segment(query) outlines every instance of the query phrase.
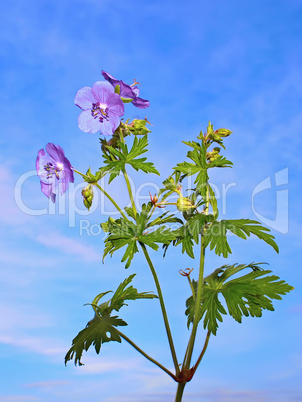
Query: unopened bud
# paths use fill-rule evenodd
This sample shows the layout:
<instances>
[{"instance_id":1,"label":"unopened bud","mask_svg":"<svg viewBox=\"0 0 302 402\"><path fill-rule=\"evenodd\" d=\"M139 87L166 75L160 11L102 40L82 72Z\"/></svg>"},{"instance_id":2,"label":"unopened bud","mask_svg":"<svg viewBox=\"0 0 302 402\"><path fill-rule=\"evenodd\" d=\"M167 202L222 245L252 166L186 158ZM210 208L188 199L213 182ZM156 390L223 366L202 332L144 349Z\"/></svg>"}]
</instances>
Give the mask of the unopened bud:
<instances>
[{"instance_id":1,"label":"unopened bud","mask_svg":"<svg viewBox=\"0 0 302 402\"><path fill-rule=\"evenodd\" d=\"M185 197L179 197L177 200L177 209L182 212L188 211L189 210L195 208L195 207L189 199Z\"/></svg>"},{"instance_id":2,"label":"unopened bud","mask_svg":"<svg viewBox=\"0 0 302 402\"><path fill-rule=\"evenodd\" d=\"M83 198L83 202L85 206L89 211L91 207L94 195L93 189L93 185L91 184L89 184L89 185L84 188L83 187L82 194Z\"/></svg>"},{"instance_id":3,"label":"unopened bud","mask_svg":"<svg viewBox=\"0 0 302 402\"><path fill-rule=\"evenodd\" d=\"M215 134L216 134L220 136L221 137L229 137L227 136L231 135L232 131L229 130L224 128L221 128L217 130L216 129Z\"/></svg>"},{"instance_id":4,"label":"unopened bud","mask_svg":"<svg viewBox=\"0 0 302 402\"><path fill-rule=\"evenodd\" d=\"M135 135L145 135L151 132L146 126L147 120L143 119L134 119L131 123L127 125L127 128ZM150 124L149 121L148 123Z\"/></svg>"},{"instance_id":5,"label":"unopened bud","mask_svg":"<svg viewBox=\"0 0 302 402\"><path fill-rule=\"evenodd\" d=\"M207 160L210 162L211 162L218 158L219 156L220 149L219 147L215 147L211 152L208 152L206 156L207 156Z\"/></svg>"}]
</instances>

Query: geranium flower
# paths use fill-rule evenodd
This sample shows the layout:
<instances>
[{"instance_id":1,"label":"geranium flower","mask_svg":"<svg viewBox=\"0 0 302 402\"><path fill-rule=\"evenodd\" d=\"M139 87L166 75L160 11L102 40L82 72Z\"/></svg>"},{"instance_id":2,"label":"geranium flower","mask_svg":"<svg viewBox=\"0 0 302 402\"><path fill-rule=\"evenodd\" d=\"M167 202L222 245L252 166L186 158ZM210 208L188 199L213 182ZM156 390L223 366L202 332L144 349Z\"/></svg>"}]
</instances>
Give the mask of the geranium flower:
<instances>
[{"instance_id":1,"label":"geranium flower","mask_svg":"<svg viewBox=\"0 0 302 402\"><path fill-rule=\"evenodd\" d=\"M119 95L115 93L113 87L108 83L104 81L98 81L91 87L84 87L77 92L74 100L75 104L84 111L78 116L78 125L81 130L85 132L92 133L100 132L104 135L112 135L120 123L120 118L124 113L124 105Z\"/></svg>"},{"instance_id":2,"label":"geranium flower","mask_svg":"<svg viewBox=\"0 0 302 402\"><path fill-rule=\"evenodd\" d=\"M48 143L45 148L48 154L48 156L43 149L39 150L37 159L36 160L36 165L37 173L40 179L42 192L54 202L57 194L61 195L65 193L68 187L68 184L74 182L74 175L73 170L69 161L65 156L63 149L59 145L55 145L52 143Z\"/></svg>"},{"instance_id":3,"label":"geranium flower","mask_svg":"<svg viewBox=\"0 0 302 402\"><path fill-rule=\"evenodd\" d=\"M135 106L141 109L144 109L150 106L150 102L139 97L138 98L139 93L139 89L136 85L135 87L136 82L133 84L134 86L129 85L125 83L121 80L118 80L105 71L101 71L103 77L115 88L118 84L120 88L120 92L119 95L123 98L128 99L132 99L131 103Z\"/></svg>"}]
</instances>

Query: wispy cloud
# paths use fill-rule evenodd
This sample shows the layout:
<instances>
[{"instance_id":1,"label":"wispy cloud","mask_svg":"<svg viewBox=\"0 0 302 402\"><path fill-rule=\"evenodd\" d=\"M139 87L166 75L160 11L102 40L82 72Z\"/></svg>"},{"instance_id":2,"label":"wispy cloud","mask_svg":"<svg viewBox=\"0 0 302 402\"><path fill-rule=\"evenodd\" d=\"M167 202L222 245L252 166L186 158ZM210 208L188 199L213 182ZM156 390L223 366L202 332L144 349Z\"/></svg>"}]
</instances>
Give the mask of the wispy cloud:
<instances>
[{"instance_id":1,"label":"wispy cloud","mask_svg":"<svg viewBox=\"0 0 302 402\"><path fill-rule=\"evenodd\" d=\"M1 396L0 394L0 401L5 402L28 402L41 401L41 398L33 395L9 395Z\"/></svg>"},{"instance_id":2,"label":"wispy cloud","mask_svg":"<svg viewBox=\"0 0 302 402\"><path fill-rule=\"evenodd\" d=\"M54 341L54 339L50 339L31 336L24 336L20 337L20 335L16 336L10 335L0 335L0 341L1 343L15 347L22 348L23 351L32 352L42 355L49 356L58 356L62 357L66 352L66 345L65 347L59 344L58 341ZM53 344L55 346L49 346Z\"/></svg>"},{"instance_id":3,"label":"wispy cloud","mask_svg":"<svg viewBox=\"0 0 302 402\"><path fill-rule=\"evenodd\" d=\"M100 252L95 251L94 247L85 244L84 242L69 238L57 232L53 231L41 234L35 237L36 241L50 248L53 248L63 253L72 255L75 257L79 257L85 261L101 261L101 256Z\"/></svg>"}]
</instances>

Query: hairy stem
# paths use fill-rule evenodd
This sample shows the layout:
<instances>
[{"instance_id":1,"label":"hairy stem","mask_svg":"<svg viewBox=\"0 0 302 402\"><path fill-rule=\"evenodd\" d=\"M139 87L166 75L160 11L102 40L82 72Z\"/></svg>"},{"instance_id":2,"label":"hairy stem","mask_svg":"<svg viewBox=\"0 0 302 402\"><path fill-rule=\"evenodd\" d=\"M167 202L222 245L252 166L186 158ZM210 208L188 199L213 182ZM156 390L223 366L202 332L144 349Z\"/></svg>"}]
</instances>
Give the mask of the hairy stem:
<instances>
[{"instance_id":1,"label":"hairy stem","mask_svg":"<svg viewBox=\"0 0 302 402\"><path fill-rule=\"evenodd\" d=\"M116 329L116 330L120 336L120 337L124 339L140 353L150 361L156 365L164 371L171 377L175 380L176 380L176 378L174 374L169 371L169 370L147 354L140 348L130 339L125 335L123 333Z\"/></svg>"},{"instance_id":2,"label":"hairy stem","mask_svg":"<svg viewBox=\"0 0 302 402\"><path fill-rule=\"evenodd\" d=\"M159 281L154 267L147 250L144 244L140 243L141 246L146 259L151 271L156 287L159 299L163 317L167 335L174 364L177 375L180 372L178 362L174 345L170 328L168 320L167 314L163 297Z\"/></svg>"}]
</instances>

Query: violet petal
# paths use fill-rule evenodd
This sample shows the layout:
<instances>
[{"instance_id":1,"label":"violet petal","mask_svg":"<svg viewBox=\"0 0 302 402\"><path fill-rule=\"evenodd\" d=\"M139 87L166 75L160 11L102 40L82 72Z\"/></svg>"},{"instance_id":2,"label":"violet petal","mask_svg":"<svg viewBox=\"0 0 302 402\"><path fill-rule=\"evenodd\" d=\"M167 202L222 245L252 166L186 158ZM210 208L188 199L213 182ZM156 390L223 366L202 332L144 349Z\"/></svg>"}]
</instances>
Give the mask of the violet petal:
<instances>
[{"instance_id":1,"label":"violet petal","mask_svg":"<svg viewBox=\"0 0 302 402\"><path fill-rule=\"evenodd\" d=\"M92 91L90 87L86 86L77 91L74 101L75 105L79 107L83 110L87 110L92 108L92 104L96 101L92 93Z\"/></svg>"},{"instance_id":2,"label":"violet petal","mask_svg":"<svg viewBox=\"0 0 302 402\"><path fill-rule=\"evenodd\" d=\"M120 81L118 80L108 73L102 70L101 74L102 74L105 79L112 85L113 85L114 88L115 86L120 84Z\"/></svg>"},{"instance_id":3,"label":"violet petal","mask_svg":"<svg viewBox=\"0 0 302 402\"><path fill-rule=\"evenodd\" d=\"M83 111L78 117L78 125L80 129L81 130L85 132L94 134L100 131L101 124L98 118L94 119L92 115L90 110L86 110L88 111Z\"/></svg>"},{"instance_id":4,"label":"violet petal","mask_svg":"<svg viewBox=\"0 0 302 402\"><path fill-rule=\"evenodd\" d=\"M133 98L132 104L137 107L141 109L144 109L150 106L150 102L147 100L137 97L134 100Z\"/></svg>"},{"instance_id":5,"label":"violet petal","mask_svg":"<svg viewBox=\"0 0 302 402\"><path fill-rule=\"evenodd\" d=\"M45 148L48 154L57 162L61 162L65 157L64 151L59 145L55 145L52 143L48 143Z\"/></svg>"},{"instance_id":6,"label":"violet petal","mask_svg":"<svg viewBox=\"0 0 302 402\"><path fill-rule=\"evenodd\" d=\"M93 85L91 90L93 95L98 102L106 104L107 99L110 95L114 93L114 89L113 88L108 82L104 81L98 81Z\"/></svg>"}]
</instances>

